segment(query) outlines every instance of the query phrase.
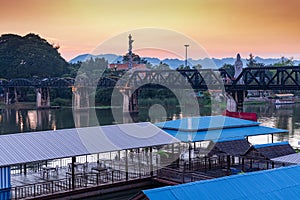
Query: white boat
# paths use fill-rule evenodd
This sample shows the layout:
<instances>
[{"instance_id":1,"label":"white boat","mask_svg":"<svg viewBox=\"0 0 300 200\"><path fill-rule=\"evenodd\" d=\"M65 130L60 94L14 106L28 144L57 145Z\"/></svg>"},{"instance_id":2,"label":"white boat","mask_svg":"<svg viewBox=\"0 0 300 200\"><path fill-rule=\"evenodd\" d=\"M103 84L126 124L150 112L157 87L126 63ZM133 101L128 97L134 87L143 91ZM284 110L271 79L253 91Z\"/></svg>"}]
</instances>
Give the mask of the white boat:
<instances>
[{"instance_id":1,"label":"white boat","mask_svg":"<svg viewBox=\"0 0 300 200\"><path fill-rule=\"evenodd\" d=\"M275 101L273 102L277 105L282 104L294 104L295 102L294 98L294 94L276 94L274 99Z\"/></svg>"}]
</instances>

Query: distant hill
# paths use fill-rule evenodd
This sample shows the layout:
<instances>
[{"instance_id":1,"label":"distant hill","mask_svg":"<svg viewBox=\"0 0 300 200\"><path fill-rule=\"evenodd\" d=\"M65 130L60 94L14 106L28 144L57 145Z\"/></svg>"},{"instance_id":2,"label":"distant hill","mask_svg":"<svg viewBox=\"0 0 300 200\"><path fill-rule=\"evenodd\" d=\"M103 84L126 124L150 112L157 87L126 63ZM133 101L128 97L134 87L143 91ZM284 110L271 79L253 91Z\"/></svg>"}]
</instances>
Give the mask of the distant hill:
<instances>
[{"instance_id":1,"label":"distant hill","mask_svg":"<svg viewBox=\"0 0 300 200\"><path fill-rule=\"evenodd\" d=\"M203 66L205 68L219 68L223 66L225 64L234 64L236 58L216 58L208 59L210 58L205 58L203 59L188 59L188 65L193 66L199 64ZM98 55L84 54L76 57L69 61L71 63L75 63L79 61L84 61L91 58L91 57L96 58L105 58L110 63L115 63L119 61L120 63L122 60L122 56L117 55L113 54L104 54ZM162 60L158 59L159 58L148 57L144 57L145 61L146 60L153 65L157 65L161 62L168 64L171 68L175 69L181 65L185 64L185 60L167 58ZM280 58L267 58L255 57L255 60L259 63L263 63L266 65L270 65L280 61ZM299 65L300 64L300 60L294 60L295 65ZM247 63L246 59L242 59L244 66L245 67Z\"/></svg>"},{"instance_id":2,"label":"distant hill","mask_svg":"<svg viewBox=\"0 0 300 200\"><path fill-rule=\"evenodd\" d=\"M61 76L66 73L68 69L69 63L62 58L58 52L58 46L51 45L44 39L35 34L31 33L23 37L18 35L10 34L5 34L0 37L0 78L29 78L35 76L44 77L48 77Z\"/></svg>"}]
</instances>

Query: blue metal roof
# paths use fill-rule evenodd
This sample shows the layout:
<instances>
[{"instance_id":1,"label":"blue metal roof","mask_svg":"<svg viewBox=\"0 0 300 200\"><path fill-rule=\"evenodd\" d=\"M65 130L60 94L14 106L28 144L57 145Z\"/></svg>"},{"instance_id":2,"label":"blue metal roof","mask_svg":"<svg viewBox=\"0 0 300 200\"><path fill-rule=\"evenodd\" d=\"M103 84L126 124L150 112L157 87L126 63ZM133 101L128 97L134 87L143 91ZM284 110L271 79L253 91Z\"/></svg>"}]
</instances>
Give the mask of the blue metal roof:
<instances>
[{"instance_id":1,"label":"blue metal roof","mask_svg":"<svg viewBox=\"0 0 300 200\"><path fill-rule=\"evenodd\" d=\"M151 200L158 200L162 199L167 200L189 200L194 199L209 200L213 199L232 200L239 200L250 199L263 200L267 199L271 200L284 199L299 199L300 193L300 166L293 166L289 167L279 168L275 169L230 176L210 180L194 182L190 183L147 190L143 190L143 193Z\"/></svg>"},{"instance_id":2,"label":"blue metal roof","mask_svg":"<svg viewBox=\"0 0 300 200\"><path fill-rule=\"evenodd\" d=\"M216 142L234 140L240 139L244 139L247 136L263 135L267 134L278 133L287 133L288 131L286 130L261 126L252 126L248 127L234 128L221 129L204 131L190 132L172 130L164 129L166 132L183 142L190 142L190 141L194 142L199 141L212 140Z\"/></svg>"},{"instance_id":3,"label":"blue metal roof","mask_svg":"<svg viewBox=\"0 0 300 200\"><path fill-rule=\"evenodd\" d=\"M124 124L117 125L66 129L51 131L47 131L24 133L5 135L0 135L0 166L5 166L23 163L61 158L98 153L127 149L176 143L180 141L178 140L152 124L147 122L142 123Z\"/></svg>"},{"instance_id":4,"label":"blue metal roof","mask_svg":"<svg viewBox=\"0 0 300 200\"><path fill-rule=\"evenodd\" d=\"M189 131L200 131L216 129L231 128L238 127L242 127L255 126L259 125L259 122L257 122L235 118L224 116L205 116L203 117L196 117L186 118L158 123L154 124L157 126L165 130L166 129L174 130Z\"/></svg>"},{"instance_id":5,"label":"blue metal roof","mask_svg":"<svg viewBox=\"0 0 300 200\"><path fill-rule=\"evenodd\" d=\"M252 146L256 149L267 147L276 146L284 145L288 145L290 144L286 141L282 142L271 143L261 144L257 144Z\"/></svg>"}]
</instances>

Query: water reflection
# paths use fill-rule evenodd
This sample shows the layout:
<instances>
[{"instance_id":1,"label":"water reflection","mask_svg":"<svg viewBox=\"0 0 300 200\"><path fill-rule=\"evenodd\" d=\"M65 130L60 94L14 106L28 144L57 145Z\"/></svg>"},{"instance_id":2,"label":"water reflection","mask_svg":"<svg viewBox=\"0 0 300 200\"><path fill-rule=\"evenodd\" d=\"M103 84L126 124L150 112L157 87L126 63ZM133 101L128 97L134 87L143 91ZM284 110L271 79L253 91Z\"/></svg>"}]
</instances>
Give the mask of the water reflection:
<instances>
[{"instance_id":1,"label":"water reflection","mask_svg":"<svg viewBox=\"0 0 300 200\"><path fill-rule=\"evenodd\" d=\"M121 123L126 123L129 119L126 118L132 118L134 122L147 121L156 122L193 116L193 113L181 113L180 108L176 107L165 109L165 112L158 112L159 107L155 110L154 108L149 114L149 109L140 109L140 113L131 116L125 115L120 115L123 117L115 119L112 113L111 109L103 109L89 110L89 109L80 111L73 114L72 109L68 108L56 110L26 110L4 109L0 110L0 134L5 134L22 132L48 130L53 130L66 128L70 128L79 127L116 124ZM286 129L290 132L287 134L279 134L274 136L274 141L283 141L288 140L294 147L300 147L300 114L300 104L289 105L276 108L275 105L269 104L265 105L245 105L244 110L246 112L256 112L258 115L258 119L262 125L277 128ZM211 115L211 108L201 108L201 115ZM268 136L255 141L263 143L272 141ZM116 111L122 114L122 109ZM220 113L222 110L220 107Z\"/></svg>"},{"instance_id":2,"label":"water reflection","mask_svg":"<svg viewBox=\"0 0 300 200\"><path fill-rule=\"evenodd\" d=\"M300 104L283 105L279 107L272 104L265 105L249 105L245 106L245 112L256 112L258 115L258 120L262 125L277 128L286 129L290 133L284 134L278 134L274 135L274 141L289 141L292 146L299 148L300 146L300 115L296 113L300 113Z\"/></svg>"}]
</instances>

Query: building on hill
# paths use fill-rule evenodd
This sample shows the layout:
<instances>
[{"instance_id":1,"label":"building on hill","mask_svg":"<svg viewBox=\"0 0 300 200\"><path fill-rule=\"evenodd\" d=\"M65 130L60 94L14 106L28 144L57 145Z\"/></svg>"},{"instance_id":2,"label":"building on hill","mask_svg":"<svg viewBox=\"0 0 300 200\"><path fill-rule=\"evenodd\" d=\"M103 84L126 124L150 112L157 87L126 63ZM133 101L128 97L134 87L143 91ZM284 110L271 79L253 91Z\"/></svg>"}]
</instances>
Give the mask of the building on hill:
<instances>
[{"instance_id":1,"label":"building on hill","mask_svg":"<svg viewBox=\"0 0 300 200\"><path fill-rule=\"evenodd\" d=\"M111 63L113 64L109 64L108 67L109 69L117 71L115 70L128 70L129 68L129 63ZM146 70L147 68L145 64L139 64L133 63L132 66L133 70L134 69Z\"/></svg>"},{"instance_id":2,"label":"building on hill","mask_svg":"<svg viewBox=\"0 0 300 200\"><path fill-rule=\"evenodd\" d=\"M123 57L122 63L113 63L108 65L108 68L114 70L127 70L135 68L138 69L142 70L146 70L146 61L140 58L140 56L132 52L132 44L134 41L132 38L131 34L128 36L129 40L129 44L128 53L126 53Z\"/></svg>"}]
</instances>

